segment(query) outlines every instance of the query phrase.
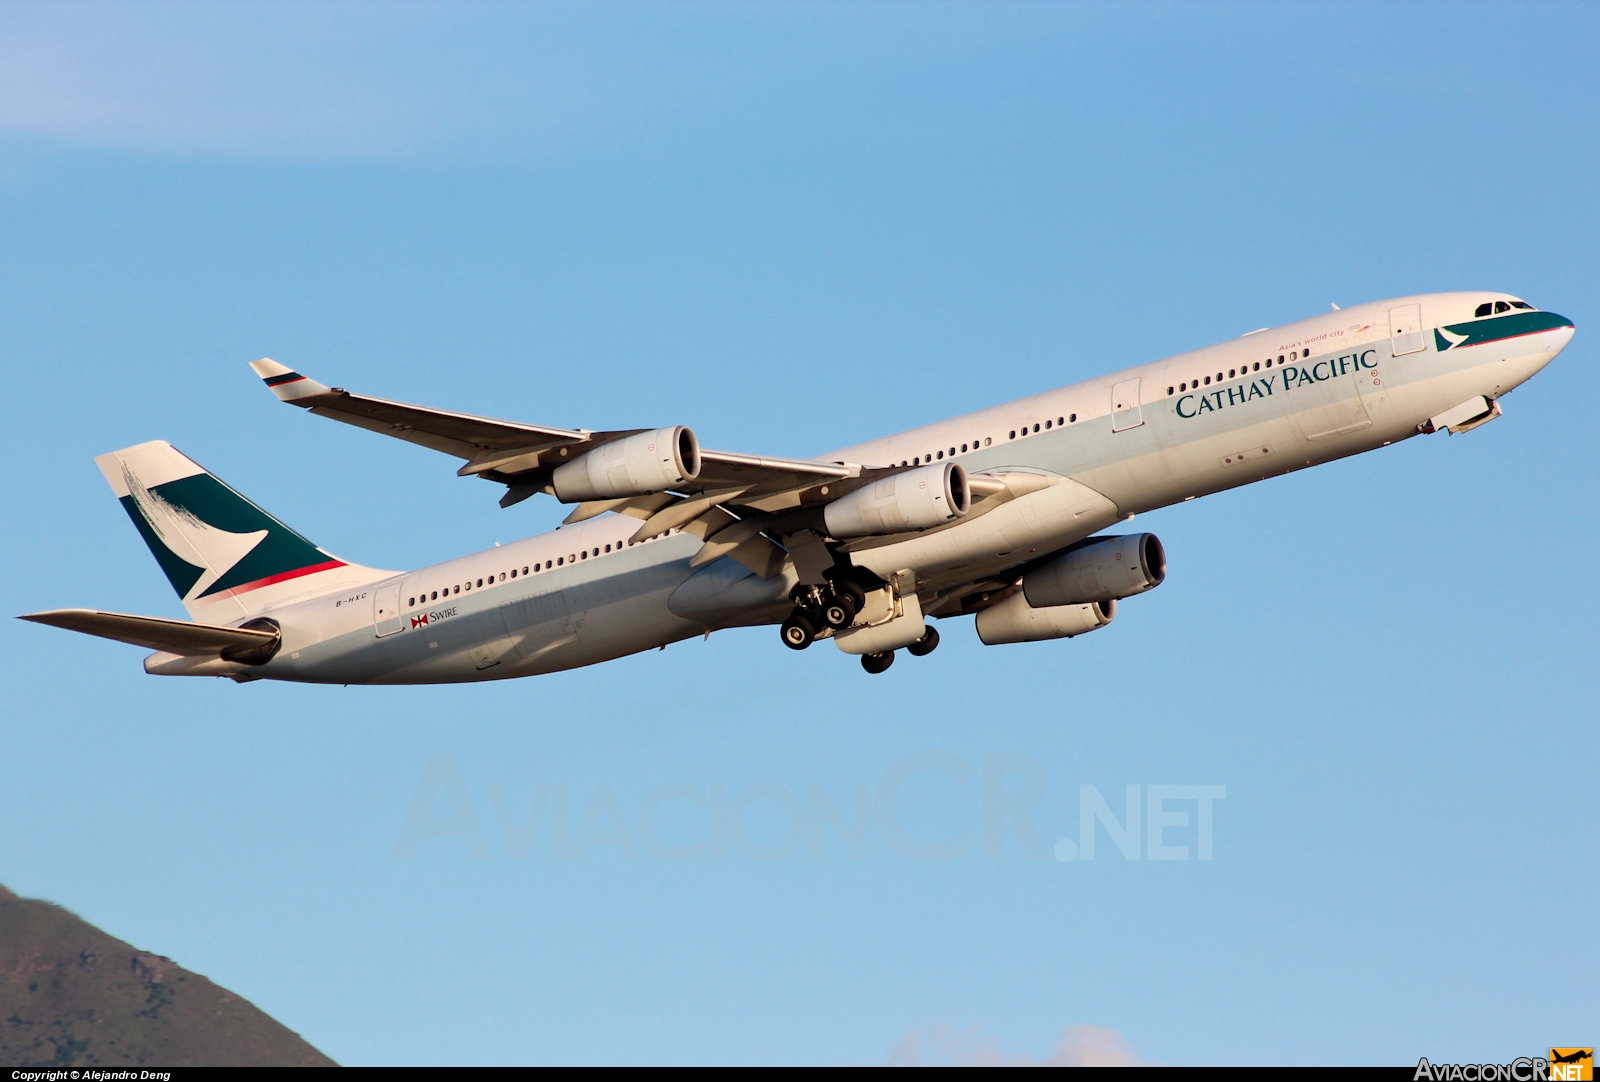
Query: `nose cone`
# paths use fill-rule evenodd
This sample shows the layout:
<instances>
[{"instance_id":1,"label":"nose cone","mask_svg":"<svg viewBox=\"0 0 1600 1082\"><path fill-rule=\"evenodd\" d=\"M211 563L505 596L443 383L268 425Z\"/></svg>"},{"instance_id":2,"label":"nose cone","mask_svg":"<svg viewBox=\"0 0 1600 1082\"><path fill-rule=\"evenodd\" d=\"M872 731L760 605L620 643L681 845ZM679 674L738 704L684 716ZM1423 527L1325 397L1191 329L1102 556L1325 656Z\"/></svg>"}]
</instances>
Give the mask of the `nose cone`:
<instances>
[{"instance_id":1,"label":"nose cone","mask_svg":"<svg viewBox=\"0 0 1600 1082\"><path fill-rule=\"evenodd\" d=\"M1575 332L1575 327L1571 320L1553 313L1546 313L1552 322L1552 328L1541 336L1545 341L1544 345L1545 351L1552 357L1561 352L1571 340Z\"/></svg>"}]
</instances>

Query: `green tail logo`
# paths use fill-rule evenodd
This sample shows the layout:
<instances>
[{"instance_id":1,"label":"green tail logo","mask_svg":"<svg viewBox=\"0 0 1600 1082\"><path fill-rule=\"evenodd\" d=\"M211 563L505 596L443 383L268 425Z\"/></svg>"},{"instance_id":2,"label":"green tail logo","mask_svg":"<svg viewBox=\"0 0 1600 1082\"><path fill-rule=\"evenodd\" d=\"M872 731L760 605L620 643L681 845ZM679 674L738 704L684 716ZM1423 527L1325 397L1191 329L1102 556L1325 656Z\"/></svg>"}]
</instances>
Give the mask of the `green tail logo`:
<instances>
[{"instance_id":1,"label":"green tail logo","mask_svg":"<svg viewBox=\"0 0 1600 1082\"><path fill-rule=\"evenodd\" d=\"M347 565L328 554L165 443L157 441L96 458L124 508L178 594L186 603L226 595L238 596L252 590Z\"/></svg>"}]
</instances>

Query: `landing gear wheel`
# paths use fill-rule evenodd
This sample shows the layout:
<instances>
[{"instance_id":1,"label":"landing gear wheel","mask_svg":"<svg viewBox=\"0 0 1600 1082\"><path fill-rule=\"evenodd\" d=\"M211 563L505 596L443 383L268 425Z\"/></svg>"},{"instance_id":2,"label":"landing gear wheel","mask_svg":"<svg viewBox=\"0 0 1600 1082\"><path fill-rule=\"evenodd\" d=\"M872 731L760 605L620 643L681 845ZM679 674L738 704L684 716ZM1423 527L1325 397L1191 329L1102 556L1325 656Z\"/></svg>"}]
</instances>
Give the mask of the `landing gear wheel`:
<instances>
[{"instance_id":1,"label":"landing gear wheel","mask_svg":"<svg viewBox=\"0 0 1600 1082\"><path fill-rule=\"evenodd\" d=\"M863 654L860 662L865 671L872 674L878 674L887 670L892 664L895 656L894 651Z\"/></svg>"},{"instance_id":2,"label":"landing gear wheel","mask_svg":"<svg viewBox=\"0 0 1600 1082\"><path fill-rule=\"evenodd\" d=\"M921 639L907 648L908 652L913 656L920 657L930 654L939 645L940 637L938 631L930 625Z\"/></svg>"},{"instance_id":3,"label":"landing gear wheel","mask_svg":"<svg viewBox=\"0 0 1600 1082\"><path fill-rule=\"evenodd\" d=\"M853 602L855 610L858 614L866 604L866 596L863 590L854 583L842 580L835 580L832 585L835 596L841 598L849 597Z\"/></svg>"},{"instance_id":4,"label":"landing gear wheel","mask_svg":"<svg viewBox=\"0 0 1600 1082\"><path fill-rule=\"evenodd\" d=\"M836 630L840 630L851 626L860 608L850 596L846 595L837 597L826 605L822 611L823 619L826 624Z\"/></svg>"},{"instance_id":5,"label":"landing gear wheel","mask_svg":"<svg viewBox=\"0 0 1600 1082\"><path fill-rule=\"evenodd\" d=\"M779 632L785 645L794 650L805 650L815 638L815 625L801 612L797 611L784 621Z\"/></svg>"}]
</instances>

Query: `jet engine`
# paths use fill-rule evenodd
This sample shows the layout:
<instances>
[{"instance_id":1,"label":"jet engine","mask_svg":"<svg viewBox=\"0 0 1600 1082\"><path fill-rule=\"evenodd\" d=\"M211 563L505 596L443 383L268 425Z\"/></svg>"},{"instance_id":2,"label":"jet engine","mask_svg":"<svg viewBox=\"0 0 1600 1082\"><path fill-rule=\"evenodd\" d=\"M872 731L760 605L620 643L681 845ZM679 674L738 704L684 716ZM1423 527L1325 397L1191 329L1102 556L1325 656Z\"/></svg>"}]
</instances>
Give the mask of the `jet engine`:
<instances>
[{"instance_id":1,"label":"jet engine","mask_svg":"<svg viewBox=\"0 0 1600 1082\"><path fill-rule=\"evenodd\" d=\"M675 426L641 433L604 444L553 470L553 485L558 499L565 503L643 495L661 492L698 476L701 462L697 439L689 427Z\"/></svg>"},{"instance_id":2,"label":"jet engine","mask_svg":"<svg viewBox=\"0 0 1600 1082\"><path fill-rule=\"evenodd\" d=\"M824 511L825 527L835 539L897 533L938 526L966 514L970 506L970 493L965 472L956 462L928 465L892 475L865 486L827 505Z\"/></svg>"},{"instance_id":3,"label":"jet engine","mask_svg":"<svg viewBox=\"0 0 1600 1082\"><path fill-rule=\"evenodd\" d=\"M1142 533L1097 539L1071 550L1048 564L1023 576L1023 590L1027 603L1035 608L1085 604L1120 599L1152 589L1163 581L1166 573L1166 561L1163 548L1154 534Z\"/></svg>"},{"instance_id":4,"label":"jet engine","mask_svg":"<svg viewBox=\"0 0 1600 1082\"><path fill-rule=\"evenodd\" d=\"M1103 627L1115 618L1116 600L1035 608L1030 605L1023 593L1019 592L979 612L976 618L976 629L981 640L986 646L1073 637Z\"/></svg>"}]
</instances>

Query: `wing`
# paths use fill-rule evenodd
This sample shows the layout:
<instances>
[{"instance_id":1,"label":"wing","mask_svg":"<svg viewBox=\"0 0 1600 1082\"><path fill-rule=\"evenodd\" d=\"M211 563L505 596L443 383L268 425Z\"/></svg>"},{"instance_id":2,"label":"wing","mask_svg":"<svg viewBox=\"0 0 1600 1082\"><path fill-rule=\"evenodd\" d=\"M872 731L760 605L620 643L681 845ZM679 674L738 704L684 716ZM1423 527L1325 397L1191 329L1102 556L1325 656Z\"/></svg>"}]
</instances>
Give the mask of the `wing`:
<instances>
[{"instance_id":1,"label":"wing","mask_svg":"<svg viewBox=\"0 0 1600 1082\"><path fill-rule=\"evenodd\" d=\"M779 525L777 520L825 503L883 473L849 465L768 457L701 449L701 468L695 479L675 484L670 492L579 503L566 521L577 522L611 510L645 520L634 537L641 540L678 528L706 539L736 525L741 528L718 542L714 555L731 554L764 576L773 573L786 552L770 528ZM465 460L457 475L475 476L507 485L500 506L509 506L538 493L554 493L551 478L556 466L604 444L649 430L596 431L527 424L447 411L355 394L344 389L327 387L268 358L250 365L280 400L317 414L449 454Z\"/></svg>"}]
</instances>

